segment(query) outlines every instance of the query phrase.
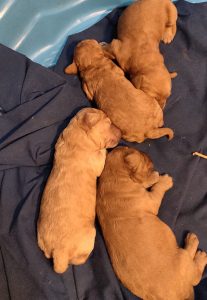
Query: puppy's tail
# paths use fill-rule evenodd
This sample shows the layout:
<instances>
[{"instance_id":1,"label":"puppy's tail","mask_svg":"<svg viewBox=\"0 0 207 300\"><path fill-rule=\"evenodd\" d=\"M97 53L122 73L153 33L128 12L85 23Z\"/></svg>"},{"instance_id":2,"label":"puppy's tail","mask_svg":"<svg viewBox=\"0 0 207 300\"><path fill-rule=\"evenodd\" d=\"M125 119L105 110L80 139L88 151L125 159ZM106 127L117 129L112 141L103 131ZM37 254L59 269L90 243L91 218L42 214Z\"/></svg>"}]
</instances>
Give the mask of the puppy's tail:
<instances>
[{"instance_id":1,"label":"puppy's tail","mask_svg":"<svg viewBox=\"0 0 207 300\"><path fill-rule=\"evenodd\" d=\"M172 129L168 128L155 128L157 129L153 129L149 131L145 134L146 138L153 139L157 139L164 136L168 136L168 139L171 140L173 138L174 134Z\"/></svg>"},{"instance_id":2,"label":"puppy's tail","mask_svg":"<svg viewBox=\"0 0 207 300\"><path fill-rule=\"evenodd\" d=\"M67 254L64 250L62 251L58 250L54 250L53 255L53 259L54 269L56 273L64 273L67 269L69 265L69 259Z\"/></svg>"}]
</instances>

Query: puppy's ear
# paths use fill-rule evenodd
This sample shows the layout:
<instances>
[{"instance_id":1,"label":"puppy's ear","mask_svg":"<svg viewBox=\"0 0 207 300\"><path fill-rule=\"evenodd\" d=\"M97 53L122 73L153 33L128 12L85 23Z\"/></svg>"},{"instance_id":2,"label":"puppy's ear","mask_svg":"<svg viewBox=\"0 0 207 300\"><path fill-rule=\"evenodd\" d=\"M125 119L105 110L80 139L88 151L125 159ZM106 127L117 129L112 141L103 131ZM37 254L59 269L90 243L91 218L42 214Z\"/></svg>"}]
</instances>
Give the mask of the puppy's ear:
<instances>
[{"instance_id":1,"label":"puppy's ear","mask_svg":"<svg viewBox=\"0 0 207 300\"><path fill-rule=\"evenodd\" d=\"M94 112L86 112L86 113L78 117L78 122L79 126L85 130L86 131L90 130L93 127L100 121L101 117L102 116L98 113Z\"/></svg>"},{"instance_id":2,"label":"puppy's ear","mask_svg":"<svg viewBox=\"0 0 207 300\"><path fill-rule=\"evenodd\" d=\"M116 58L114 53L112 45L104 42L100 43L100 44L102 47L103 52L105 57L106 57L113 60Z\"/></svg>"},{"instance_id":3,"label":"puppy's ear","mask_svg":"<svg viewBox=\"0 0 207 300\"><path fill-rule=\"evenodd\" d=\"M131 78L131 81L136 88L139 89L141 88L143 80L143 75L138 75L140 76L137 76L133 78Z\"/></svg>"},{"instance_id":4,"label":"puppy's ear","mask_svg":"<svg viewBox=\"0 0 207 300\"><path fill-rule=\"evenodd\" d=\"M106 46L103 47L102 45L102 47L104 54L105 57L111 59L112 60L116 59L115 58L114 54L109 51L110 50L105 47Z\"/></svg>"},{"instance_id":5,"label":"puppy's ear","mask_svg":"<svg viewBox=\"0 0 207 300\"><path fill-rule=\"evenodd\" d=\"M178 73L177 75L177 72L172 72L171 71L170 76L173 80L176 76L177 78Z\"/></svg>"},{"instance_id":6,"label":"puppy's ear","mask_svg":"<svg viewBox=\"0 0 207 300\"><path fill-rule=\"evenodd\" d=\"M124 159L128 169L130 178L135 182L140 184L145 188L149 188L159 180L159 173L155 171L153 171L153 165L151 161L147 155L143 153L138 151L134 151L126 155Z\"/></svg>"},{"instance_id":7,"label":"puppy's ear","mask_svg":"<svg viewBox=\"0 0 207 300\"><path fill-rule=\"evenodd\" d=\"M86 83L83 81L82 86L83 89L88 99L91 101L93 100L93 96L94 96L93 92L90 90L89 89Z\"/></svg>"},{"instance_id":8,"label":"puppy's ear","mask_svg":"<svg viewBox=\"0 0 207 300\"><path fill-rule=\"evenodd\" d=\"M74 75L78 73L78 70L77 66L73 60L73 63L67 66L64 71L65 71L66 74L74 74Z\"/></svg>"},{"instance_id":9,"label":"puppy's ear","mask_svg":"<svg viewBox=\"0 0 207 300\"><path fill-rule=\"evenodd\" d=\"M129 174L132 180L136 182L141 182L139 172L139 168L140 162L142 158L141 159L141 154L137 151L132 151L134 152L130 152L124 157L124 161L126 165L129 172Z\"/></svg>"},{"instance_id":10,"label":"puppy's ear","mask_svg":"<svg viewBox=\"0 0 207 300\"><path fill-rule=\"evenodd\" d=\"M124 160L128 168L129 169L134 172L136 171L137 167L137 154L136 152L132 152L127 154L126 155L124 158Z\"/></svg>"}]
</instances>

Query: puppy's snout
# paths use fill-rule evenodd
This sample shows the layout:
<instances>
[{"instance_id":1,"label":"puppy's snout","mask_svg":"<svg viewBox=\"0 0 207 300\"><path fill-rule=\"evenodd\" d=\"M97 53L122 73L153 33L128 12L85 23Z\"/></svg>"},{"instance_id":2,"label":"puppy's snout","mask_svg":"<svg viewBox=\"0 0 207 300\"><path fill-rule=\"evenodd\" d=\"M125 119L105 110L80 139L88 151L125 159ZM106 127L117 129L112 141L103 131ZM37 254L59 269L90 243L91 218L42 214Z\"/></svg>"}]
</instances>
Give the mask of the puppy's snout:
<instances>
[{"instance_id":1,"label":"puppy's snout","mask_svg":"<svg viewBox=\"0 0 207 300\"><path fill-rule=\"evenodd\" d=\"M159 180L159 173L157 171L153 171L152 175L151 176L151 180L152 184L154 184L158 182Z\"/></svg>"},{"instance_id":2,"label":"puppy's snout","mask_svg":"<svg viewBox=\"0 0 207 300\"><path fill-rule=\"evenodd\" d=\"M117 141L118 143L121 138L122 134L121 135L121 130L115 126L116 125L111 124L111 128L112 132L115 136L117 139Z\"/></svg>"},{"instance_id":3,"label":"puppy's snout","mask_svg":"<svg viewBox=\"0 0 207 300\"><path fill-rule=\"evenodd\" d=\"M107 141L106 144L106 148L112 148L116 146L119 142L121 138L121 133L120 129L118 129L115 125L111 124L110 129L110 137Z\"/></svg>"},{"instance_id":4,"label":"puppy's snout","mask_svg":"<svg viewBox=\"0 0 207 300\"><path fill-rule=\"evenodd\" d=\"M109 44L103 41L98 43L100 44L98 45L105 46Z\"/></svg>"}]
</instances>

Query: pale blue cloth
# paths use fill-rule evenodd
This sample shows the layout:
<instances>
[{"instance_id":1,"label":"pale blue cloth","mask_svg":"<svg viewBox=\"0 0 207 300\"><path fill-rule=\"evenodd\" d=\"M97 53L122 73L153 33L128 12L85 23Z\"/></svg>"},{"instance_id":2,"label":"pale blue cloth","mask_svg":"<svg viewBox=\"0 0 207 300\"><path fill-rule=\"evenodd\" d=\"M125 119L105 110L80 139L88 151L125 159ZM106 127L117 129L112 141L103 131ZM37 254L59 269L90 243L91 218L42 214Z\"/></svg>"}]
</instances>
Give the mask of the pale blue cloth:
<instances>
[{"instance_id":1,"label":"pale blue cloth","mask_svg":"<svg viewBox=\"0 0 207 300\"><path fill-rule=\"evenodd\" d=\"M24 54L34 61L48 67L55 64L59 56L68 35L70 35L81 31L89 27L101 19L116 7L127 5L133 2L133 0L58 0L0 0L0 43L5 45ZM206 2L202 0L189 0L189 2L195 3Z\"/></svg>"}]
</instances>

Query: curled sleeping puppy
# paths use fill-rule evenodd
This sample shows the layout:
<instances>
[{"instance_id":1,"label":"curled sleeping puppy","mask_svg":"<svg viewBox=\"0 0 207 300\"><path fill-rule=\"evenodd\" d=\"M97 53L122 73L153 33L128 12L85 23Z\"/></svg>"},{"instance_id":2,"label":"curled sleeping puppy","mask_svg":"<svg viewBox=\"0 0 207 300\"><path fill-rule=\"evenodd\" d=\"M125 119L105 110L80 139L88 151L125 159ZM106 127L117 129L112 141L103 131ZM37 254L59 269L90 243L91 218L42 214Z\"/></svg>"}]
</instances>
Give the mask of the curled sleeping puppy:
<instances>
[{"instance_id":1,"label":"curled sleeping puppy","mask_svg":"<svg viewBox=\"0 0 207 300\"><path fill-rule=\"evenodd\" d=\"M109 58L105 57L102 47L96 40L85 40L80 42L75 49L73 63L64 70L68 74L75 74L79 71L82 82L82 86L89 100L95 100L99 108L104 111L115 125L121 130L123 138L128 141L141 143L148 138L155 139L167 135L171 140L173 136L173 131L168 128L159 128L163 126L163 112L156 100L152 98L140 90L137 90L126 78L122 70L112 62Z\"/></svg>"},{"instance_id":2,"label":"curled sleeping puppy","mask_svg":"<svg viewBox=\"0 0 207 300\"><path fill-rule=\"evenodd\" d=\"M117 34L117 39L114 39L109 45L105 45L104 49L110 52L112 58L115 58L123 70L129 74L131 82L133 83L135 87L142 90L149 95L157 100L162 108L165 106L166 100L171 95L171 78L175 78L177 74L175 72L170 74L165 66L163 57L159 50L159 44L161 40L169 44L173 39L176 33L177 10L173 3L169 0L141 0L134 3L126 8L118 21Z\"/></svg>"},{"instance_id":3,"label":"curled sleeping puppy","mask_svg":"<svg viewBox=\"0 0 207 300\"><path fill-rule=\"evenodd\" d=\"M47 258L53 258L54 262L54 270L59 273L65 272L69 264L81 264L85 262L93 249L95 236L95 229L94 224L95 216L96 194L96 179L101 173L104 167L106 154L106 148L110 148L116 146L121 136L120 130L114 126L106 115L102 111L91 108L87 108L81 110L70 122L57 141L55 148L54 164L43 194L41 205L37 231L38 233L38 244Z\"/></svg>"},{"instance_id":4,"label":"curled sleeping puppy","mask_svg":"<svg viewBox=\"0 0 207 300\"><path fill-rule=\"evenodd\" d=\"M207 256L205 252L199 251L197 249L199 241L195 234L189 233L185 241L185 248L183 249L178 246L174 235L171 229L157 217L158 211L165 193L168 190L174 185L171 177L167 175L160 176L153 168L153 164L147 155L134 149L126 147L119 147L111 151L107 156L105 166L99 181L97 196L97 212L106 244L112 263L115 272L123 284L136 295L143 299L154 300L179 300L194 299L193 294L193 287L200 282L202 274L207 263Z\"/></svg>"}]
</instances>

